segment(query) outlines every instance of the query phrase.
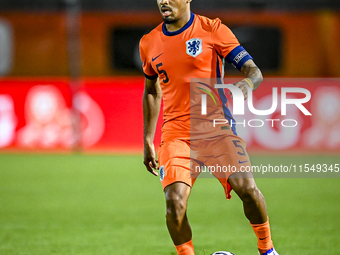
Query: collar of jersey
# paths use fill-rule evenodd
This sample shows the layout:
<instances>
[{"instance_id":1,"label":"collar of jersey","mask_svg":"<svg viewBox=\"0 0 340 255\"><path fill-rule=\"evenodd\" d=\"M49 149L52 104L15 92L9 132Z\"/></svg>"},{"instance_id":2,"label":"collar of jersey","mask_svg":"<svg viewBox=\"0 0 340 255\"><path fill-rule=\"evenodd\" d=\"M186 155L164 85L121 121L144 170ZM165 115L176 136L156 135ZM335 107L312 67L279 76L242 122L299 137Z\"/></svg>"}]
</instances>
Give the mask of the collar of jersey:
<instances>
[{"instance_id":1,"label":"collar of jersey","mask_svg":"<svg viewBox=\"0 0 340 255\"><path fill-rule=\"evenodd\" d=\"M185 26L184 26L180 29L176 31L170 32L166 30L166 25L167 24L163 23L162 31L163 30L164 35L169 36L174 36L179 34L186 30L189 26L190 27L194 20L195 16L195 14L191 12L191 16L189 21L187 22Z\"/></svg>"}]
</instances>

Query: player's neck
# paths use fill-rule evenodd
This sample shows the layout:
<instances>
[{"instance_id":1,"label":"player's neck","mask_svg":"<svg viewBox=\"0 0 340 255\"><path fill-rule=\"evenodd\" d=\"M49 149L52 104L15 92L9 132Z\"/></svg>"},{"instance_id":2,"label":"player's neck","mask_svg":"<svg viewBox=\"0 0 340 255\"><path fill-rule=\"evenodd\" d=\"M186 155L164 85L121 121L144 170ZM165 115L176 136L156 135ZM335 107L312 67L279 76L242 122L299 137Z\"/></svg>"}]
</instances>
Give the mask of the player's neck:
<instances>
[{"instance_id":1,"label":"player's neck","mask_svg":"<svg viewBox=\"0 0 340 255\"><path fill-rule=\"evenodd\" d=\"M166 30L169 32L174 32L180 29L186 25L189 21L191 17L191 12L189 8L182 17L175 22L174 23L166 24Z\"/></svg>"}]
</instances>

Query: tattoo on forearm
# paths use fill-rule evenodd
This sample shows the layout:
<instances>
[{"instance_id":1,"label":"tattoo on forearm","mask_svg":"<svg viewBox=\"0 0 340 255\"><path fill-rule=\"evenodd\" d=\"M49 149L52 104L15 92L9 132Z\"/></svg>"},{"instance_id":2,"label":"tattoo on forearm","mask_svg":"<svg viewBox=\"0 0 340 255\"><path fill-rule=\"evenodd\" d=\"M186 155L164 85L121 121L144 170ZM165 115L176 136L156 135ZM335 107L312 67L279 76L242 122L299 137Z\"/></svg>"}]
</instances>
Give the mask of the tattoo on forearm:
<instances>
[{"instance_id":1,"label":"tattoo on forearm","mask_svg":"<svg viewBox=\"0 0 340 255\"><path fill-rule=\"evenodd\" d=\"M262 74L260 70L257 66L253 66L247 65L243 67L245 68L244 69L243 71L246 75L246 78L248 78L253 82L254 86L254 90L259 86L263 79Z\"/></svg>"}]
</instances>

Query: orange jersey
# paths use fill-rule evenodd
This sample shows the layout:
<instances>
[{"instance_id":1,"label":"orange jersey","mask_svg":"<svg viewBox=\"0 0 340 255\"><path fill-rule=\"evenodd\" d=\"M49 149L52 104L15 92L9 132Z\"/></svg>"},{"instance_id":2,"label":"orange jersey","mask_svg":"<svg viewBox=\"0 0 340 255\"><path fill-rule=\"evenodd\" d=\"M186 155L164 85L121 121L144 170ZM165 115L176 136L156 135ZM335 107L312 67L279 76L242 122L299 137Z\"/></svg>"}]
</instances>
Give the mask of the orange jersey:
<instances>
[{"instance_id":1,"label":"orange jersey","mask_svg":"<svg viewBox=\"0 0 340 255\"><path fill-rule=\"evenodd\" d=\"M192 13L190 21L185 26L179 30L174 32L168 32L164 23L158 26L148 34L143 36L140 42L140 53L143 64L143 70L147 79L154 79L158 77L162 89L164 122L162 128L163 141L170 137L183 138L190 139L190 78L219 78L223 77L224 59L234 49L239 46L238 40L228 27L221 23L219 19L212 20Z\"/></svg>"}]
</instances>

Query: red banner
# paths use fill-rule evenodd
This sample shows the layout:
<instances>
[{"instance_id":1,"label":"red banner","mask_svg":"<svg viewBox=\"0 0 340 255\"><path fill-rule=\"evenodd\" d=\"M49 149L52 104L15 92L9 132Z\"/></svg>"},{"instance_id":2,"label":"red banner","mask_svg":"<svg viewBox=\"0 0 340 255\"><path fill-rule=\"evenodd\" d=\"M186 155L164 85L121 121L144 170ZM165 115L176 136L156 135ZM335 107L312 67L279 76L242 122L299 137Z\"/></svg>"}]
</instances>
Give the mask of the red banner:
<instances>
[{"instance_id":1,"label":"red banner","mask_svg":"<svg viewBox=\"0 0 340 255\"><path fill-rule=\"evenodd\" d=\"M124 153L129 152L142 152L143 138L142 98L144 81L143 77L121 77L117 78L84 79L75 84L66 79L5 79L0 81L0 147L1 151L18 150L59 150L70 151L77 148L86 151L103 151ZM273 99L278 101L275 111L268 115L252 115L245 101L245 115L235 116L237 132L247 143L248 151L293 151L309 152L313 151L322 152L340 152L340 81L335 79L266 79L258 90L253 93L253 107L258 110L270 109L273 104ZM282 105L283 92L282 88L303 88L311 93L311 99L302 104L286 103L286 115L282 115ZM287 91L284 96L288 99L297 98L304 99L306 95L299 92L295 93ZM155 137L156 146L160 141L160 124ZM307 116L303 111L303 108L312 114Z\"/></svg>"}]
</instances>

